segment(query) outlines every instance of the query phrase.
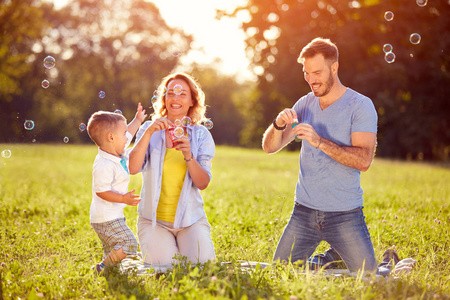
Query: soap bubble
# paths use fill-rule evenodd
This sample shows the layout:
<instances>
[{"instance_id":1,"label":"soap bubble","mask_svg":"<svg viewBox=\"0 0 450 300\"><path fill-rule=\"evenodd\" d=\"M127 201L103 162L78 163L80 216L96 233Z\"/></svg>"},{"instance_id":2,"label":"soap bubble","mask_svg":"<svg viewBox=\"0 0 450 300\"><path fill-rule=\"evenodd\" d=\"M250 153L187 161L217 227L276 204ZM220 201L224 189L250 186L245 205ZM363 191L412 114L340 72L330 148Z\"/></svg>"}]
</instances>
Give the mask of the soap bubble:
<instances>
[{"instance_id":1,"label":"soap bubble","mask_svg":"<svg viewBox=\"0 0 450 300\"><path fill-rule=\"evenodd\" d=\"M47 56L44 60L43 63L44 61L44 67L48 69L52 69L55 65L55 58L51 56Z\"/></svg>"},{"instance_id":2,"label":"soap bubble","mask_svg":"<svg viewBox=\"0 0 450 300\"><path fill-rule=\"evenodd\" d=\"M416 0L417 5L421 7L423 7L427 5L428 0Z\"/></svg>"},{"instance_id":3,"label":"soap bubble","mask_svg":"<svg viewBox=\"0 0 450 300\"><path fill-rule=\"evenodd\" d=\"M174 123L175 126L178 127L182 126L182 121L178 119L176 119Z\"/></svg>"},{"instance_id":4,"label":"soap bubble","mask_svg":"<svg viewBox=\"0 0 450 300\"><path fill-rule=\"evenodd\" d=\"M386 11L384 15L384 18L388 21L392 21L394 17L394 13L391 11Z\"/></svg>"},{"instance_id":5,"label":"soap bubble","mask_svg":"<svg viewBox=\"0 0 450 300\"><path fill-rule=\"evenodd\" d=\"M411 43L415 45L419 44L421 40L421 36L417 33L412 33L414 34L411 34L409 39Z\"/></svg>"},{"instance_id":6,"label":"soap bubble","mask_svg":"<svg viewBox=\"0 0 450 300\"><path fill-rule=\"evenodd\" d=\"M180 138L184 136L184 129L181 127L177 127L174 129L174 133L175 137Z\"/></svg>"},{"instance_id":7,"label":"soap bubble","mask_svg":"<svg viewBox=\"0 0 450 300\"><path fill-rule=\"evenodd\" d=\"M154 106L158 99L158 96L153 96L151 100L152 106Z\"/></svg>"},{"instance_id":8,"label":"soap bubble","mask_svg":"<svg viewBox=\"0 0 450 300\"><path fill-rule=\"evenodd\" d=\"M84 123L80 123L79 128L80 131L84 131L86 129L86 125Z\"/></svg>"},{"instance_id":9,"label":"soap bubble","mask_svg":"<svg viewBox=\"0 0 450 300\"><path fill-rule=\"evenodd\" d=\"M35 125L33 120L25 120L24 124L24 128L27 130L30 130L34 129Z\"/></svg>"},{"instance_id":10,"label":"soap bubble","mask_svg":"<svg viewBox=\"0 0 450 300\"><path fill-rule=\"evenodd\" d=\"M1 152L1 156L4 158L10 158L11 156L11 151L8 149L6 149Z\"/></svg>"},{"instance_id":11,"label":"soap bubble","mask_svg":"<svg viewBox=\"0 0 450 300\"><path fill-rule=\"evenodd\" d=\"M119 114L123 114L121 110L120 109L116 109L114 112L114 113Z\"/></svg>"},{"instance_id":12,"label":"soap bubble","mask_svg":"<svg viewBox=\"0 0 450 300\"><path fill-rule=\"evenodd\" d=\"M166 95L167 91L167 90L166 86L162 85L161 85L154 91L153 95L157 97Z\"/></svg>"},{"instance_id":13,"label":"soap bubble","mask_svg":"<svg viewBox=\"0 0 450 300\"><path fill-rule=\"evenodd\" d=\"M45 79L41 82L41 86L45 89L47 89L50 85L49 81Z\"/></svg>"},{"instance_id":14,"label":"soap bubble","mask_svg":"<svg viewBox=\"0 0 450 300\"><path fill-rule=\"evenodd\" d=\"M211 130L213 127L213 122L209 119L204 122L204 126L209 130Z\"/></svg>"},{"instance_id":15,"label":"soap bubble","mask_svg":"<svg viewBox=\"0 0 450 300\"><path fill-rule=\"evenodd\" d=\"M386 52L385 58L386 62L391 63L393 63L395 60L395 54L392 52L388 52L387 54Z\"/></svg>"},{"instance_id":16,"label":"soap bubble","mask_svg":"<svg viewBox=\"0 0 450 300\"><path fill-rule=\"evenodd\" d=\"M390 44L385 44L383 47L384 54L385 53L387 53L392 52L393 48L394 47Z\"/></svg>"},{"instance_id":17,"label":"soap bubble","mask_svg":"<svg viewBox=\"0 0 450 300\"><path fill-rule=\"evenodd\" d=\"M183 89L181 85L180 84L176 84L173 88L173 92L177 95L180 95L183 91Z\"/></svg>"},{"instance_id":18,"label":"soap bubble","mask_svg":"<svg viewBox=\"0 0 450 300\"><path fill-rule=\"evenodd\" d=\"M70 142L69 141L69 138L67 136L63 138L63 142L66 143Z\"/></svg>"},{"instance_id":19,"label":"soap bubble","mask_svg":"<svg viewBox=\"0 0 450 300\"><path fill-rule=\"evenodd\" d=\"M98 97L103 99L105 96L107 94L103 91L100 91L98 95L100 96Z\"/></svg>"},{"instance_id":20,"label":"soap bubble","mask_svg":"<svg viewBox=\"0 0 450 300\"><path fill-rule=\"evenodd\" d=\"M186 127L187 126L191 125L191 118L187 116L186 116L181 119L182 125Z\"/></svg>"}]
</instances>

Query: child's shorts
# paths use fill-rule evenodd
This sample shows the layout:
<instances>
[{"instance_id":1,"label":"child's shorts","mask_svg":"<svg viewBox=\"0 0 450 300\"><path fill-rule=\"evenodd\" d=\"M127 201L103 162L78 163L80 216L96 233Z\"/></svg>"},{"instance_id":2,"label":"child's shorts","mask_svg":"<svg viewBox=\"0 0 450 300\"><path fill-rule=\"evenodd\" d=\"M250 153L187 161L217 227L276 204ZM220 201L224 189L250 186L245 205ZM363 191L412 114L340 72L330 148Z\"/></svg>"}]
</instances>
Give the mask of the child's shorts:
<instances>
[{"instance_id":1,"label":"child's shorts","mask_svg":"<svg viewBox=\"0 0 450 300\"><path fill-rule=\"evenodd\" d=\"M91 225L95 232L96 232L102 243L104 254L103 259L105 259L109 253L113 250L118 250L122 248L124 253L131 255L137 255L137 240L134 235L130 228L127 226L125 217L113 220L102 223L91 223Z\"/></svg>"}]
</instances>

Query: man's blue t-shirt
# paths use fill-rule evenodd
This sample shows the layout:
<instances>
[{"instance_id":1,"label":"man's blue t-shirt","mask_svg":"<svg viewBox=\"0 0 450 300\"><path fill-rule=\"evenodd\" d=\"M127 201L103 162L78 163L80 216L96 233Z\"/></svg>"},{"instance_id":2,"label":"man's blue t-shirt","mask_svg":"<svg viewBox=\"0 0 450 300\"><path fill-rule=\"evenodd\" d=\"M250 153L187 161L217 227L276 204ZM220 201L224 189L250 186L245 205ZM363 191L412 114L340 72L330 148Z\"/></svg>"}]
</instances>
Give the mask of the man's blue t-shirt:
<instances>
[{"instance_id":1,"label":"man's blue t-shirt","mask_svg":"<svg viewBox=\"0 0 450 300\"><path fill-rule=\"evenodd\" d=\"M363 191L360 184L360 171L356 169L343 165L330 158L327 154L312 146L307 141L303 139L300 154L300 165L299 178L296 188L296 202L313 209L324 211L346 211L363 206ZM297 114L299 122L310 124L319 135L341 146L351 146L351 133L356 132L377 132L377 114L371 99L348 88L343 96L323 111L319 104L319 98L314 96L312 92L299 99L293 107Z\"/></svg>"}]
</instances>

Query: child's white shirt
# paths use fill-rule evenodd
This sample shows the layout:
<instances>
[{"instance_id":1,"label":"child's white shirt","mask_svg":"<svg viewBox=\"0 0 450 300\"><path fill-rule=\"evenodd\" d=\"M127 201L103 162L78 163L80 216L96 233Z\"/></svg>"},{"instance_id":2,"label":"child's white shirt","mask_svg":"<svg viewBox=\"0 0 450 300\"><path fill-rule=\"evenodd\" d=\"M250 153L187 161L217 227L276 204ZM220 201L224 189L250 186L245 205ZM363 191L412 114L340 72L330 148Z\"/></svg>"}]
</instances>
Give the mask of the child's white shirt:
<instances>
[{"instance_id":1,"label":"child's white shirt","mask_svg":"<svg viewBox=\"0 0 450 300\"><path fill-rule=\"evenodd\" d=\"M90 223L101 223L124 217L123 208L127 206L127 204L107 201L97 196L97 193L112 191L120 194L124 194L128 192L129 174L121 164L121 159L125 158L128 167L128 155L127 151L120 157L115 156L104 151L99 148L93 166L93 171L92 192L93 196L90 208ZM127 137L128 141L125 147L126 149L132 141L132 135L127 131Z\"/></svg>"}]
</instances>

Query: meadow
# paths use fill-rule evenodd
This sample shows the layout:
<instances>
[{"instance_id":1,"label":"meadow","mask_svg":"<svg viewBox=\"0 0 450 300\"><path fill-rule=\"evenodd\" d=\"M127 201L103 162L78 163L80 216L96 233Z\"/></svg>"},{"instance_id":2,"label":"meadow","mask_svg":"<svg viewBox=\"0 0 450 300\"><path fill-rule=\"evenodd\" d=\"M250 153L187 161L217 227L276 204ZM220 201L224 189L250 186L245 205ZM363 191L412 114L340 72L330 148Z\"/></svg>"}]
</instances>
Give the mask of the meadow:
<instances>
[{"instance_id":1,"label":"meadow","mask_svg":"<svg viewBox=\"0 0 450 300\"><path fill-rule=\"evenodd\" d=\"M91 198L91 178L92 164L97 151L95 146L85 145L0 144L0 150L10 149L11 158L0 157L0 280L0 296L4 299L204 299L430 299L450 299L450 206L450 165L421 162L403 162L376 158L369 170L361 175L365 196L365 213L378 261L386 249L395 247L401 258L411 257L419 263L411 273L389 278L340 276L336 277L299 273L293 265L280 265L248 272L239 269L238 260L270 262L280 236L293 208L293 198L298 169L298 152L283 151L274 155L267 155L262 150L217 146L213 165L213 178L208 188L202 192L215 246L217 260L203 265L184 263L174 267L172 271L156 276L140 276L115 272L106 277L95 277L90 267L102 258L101 244L89 224L89 209ZM129 225L136 234L136 207L126 207L125 212ZM130 189L140 190L141 175L131 176ZM325 250L328 246L324 242L318 246L317 252ZM232 262L226 266L220 262Z\"/></svg>"}]
</instances>

